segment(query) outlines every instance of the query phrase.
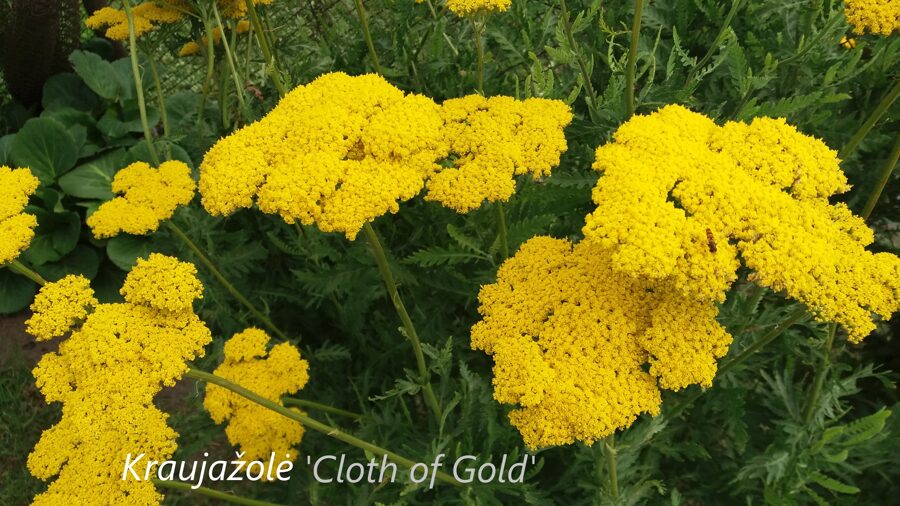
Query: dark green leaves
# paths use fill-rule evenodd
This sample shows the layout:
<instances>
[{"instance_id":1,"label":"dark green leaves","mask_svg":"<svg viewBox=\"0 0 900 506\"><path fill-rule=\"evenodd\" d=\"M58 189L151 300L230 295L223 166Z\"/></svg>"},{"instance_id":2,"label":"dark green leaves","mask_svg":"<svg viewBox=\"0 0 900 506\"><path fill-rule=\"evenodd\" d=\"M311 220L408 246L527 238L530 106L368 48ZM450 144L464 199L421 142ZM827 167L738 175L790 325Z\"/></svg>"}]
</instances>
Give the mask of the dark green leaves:
<instances>
[{"instance_id":1,"label":"dark green leaves","mask_svg":"<svg viewBox=\"0 0 900 506\"><path fill-rule=\"evenodd\" d=\"M36 118L28 121L12 140L10 152L13 163L17 166L30 168L33 174L45 185L52 184L61 175L73 168L77 162L80 146L67 128L54 119L46 118Z\"/></svg>"}]
</instances>

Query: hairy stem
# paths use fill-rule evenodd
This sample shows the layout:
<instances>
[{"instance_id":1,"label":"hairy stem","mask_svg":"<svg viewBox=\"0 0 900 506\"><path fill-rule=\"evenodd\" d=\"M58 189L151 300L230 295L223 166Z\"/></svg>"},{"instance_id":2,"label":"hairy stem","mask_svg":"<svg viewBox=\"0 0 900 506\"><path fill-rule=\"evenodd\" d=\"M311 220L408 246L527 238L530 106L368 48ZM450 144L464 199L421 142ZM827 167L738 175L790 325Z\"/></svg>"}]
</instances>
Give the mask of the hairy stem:
<instances>
[{"instance_id":1,"label":"hairy stem","mask_svg":"<svg viewBox=\"0 0 900 506\"><path fill-rule=\"evenodd\" d=\"M476 58L477 67L476 72L476 90L480 95L484 96L484 54L483 39L484 25L482 21L473 19L472 21L474 40L475 38Z\"/></svg>"},{"instance_id":2,"label":"hairy stem","mask_svg":"<svg viewBox=\"0 0 900 506\"><path fill-rule=\"evenodd\" d=\"M627 116L630 117L635 113L635 76L638 47L642 19L642 15L644 0L635 0L634 5L634 15L631 33L630 45L625 77L626 79L626 94Z\"/></svg>"},{"instance_id":3,"label":"hairy stem","mask_svg":"<svg viewBox=\"0 0 900 506\"><path fill-rule=\"evenodd\" d=\"M281 402L286 406L293 406L312 409L325 412L356 419L361 419L366 417L364 415L345 410L331 406L308 400L300 399L296 398L284 397Z\"/></svg>"},{"instance_id":4,"label":"hairy stem","mask_svg":"<svg viewBox=\"0 0 900 506\"><path fill-rule=\"evenodd\" d=\"M327 424L318 421L306 415L285 407L261 396L237 384L218 376L191 368L185 375L185 377L214 384L237 394L251 401L298 422L309 428L378 456L387 456L390 460L408 468L415 466L416 462L378 446L355 437ZM454 485L461 485L456 479L446 473L438 471L435 477L442 482Z\"/></svg>"},{"instance_id":5,"label":"hairy stem","mask_svg":"<svg viewBox=\"0 0 900 506\"><path fill-rule=\"evenodd\" d=\"M6 265L11 271L24 276L41 286L47 284L47 281L39 274L26 266L17 259L13 259L10 263Z\"/></svg>"},{"instance_id":6,"label":"hairy stem","mask_svg":"<svg viewBox=\"0 0 900 506\"><path fill-rule=\"evenodd\" d=\"M246 498L223 492L218 491L204 487L195 487L188 483L155 479L151 479L152 483L157 486L186 492L192 494L196 494L221 500L236 504L251 506L280 506L275 503Z\"/></svg>"},{"instance_id":7,"label":"hairy stem","mask_svg":"<svg viewBox=\"0 0 900 506\"><path fill-rule=\"evenodd\" d=\"M362 228L369 243L372 254L375 259L389 296L403 324L406 335L412 345L416 360L420 383L423 390L425 399L438 422L442 419L442 409L430 383L430 374L426 364L421 343L414 325L406 309L398 290L382 244L376 232L370 223L366 223Z\"/></svg>"},{"instance_id":8,"label":"hairy stem","mask_svg":"<svg viewBox=\"0 0 900 506\"><path fill-rule=\"evenodd\" d=\"M136 89L136 95L138 102L141 123L153 165L159 166L160 159L154 145L153 140L148 121L142 81L138 60L137 46L133 15L130 0L124 0L123 3L128 23L129 35L129 48L132 71Z\"/></svg>"},{"instance_id":9,"label":"hairy stem","mask_svg":"<svg viewBox=\"0 0 900 506\"><path fill-rule=\"evenodd\" d=\"M271 331L284 341L290 341L286 334L281 331L271 320L258 309L233 285L229 282L208 257L181 229L170 220L166 222L167 227L190 249L223 287L261 322Z\"/></svg>"},{"instance_id":10,"label":"hairy stem","mask_svg":"<svg viewBox=\"0 0 900 506\"><path fill-rule=\"evenodd\" d=\"M373 68L377 74L382 75L381 65L378 57L375 48L371 34L365 8L363 4L362 0L355 0L355 4L363 35L366 43Z\"/></svg>"},{"instance_id":11,"label":"hairy stem","mask_svg":"<svg viewBox=\"0 0 900 506\"><path fill-rule=\"evenodd\" d=\"M617 503L619 498L619 490L617 476L616 449L615 448L615 436L613 434L603 439L604 449L605 447L606 463L609 479L609 488L610 494L614 503Z\"/></svg>"},{"instance_id":12,"label":"hairy stem","mask_svg":"<svg viewBox=\"0 0 900 506\"><path fill-rule=\"evenodd\" d=\"M853 153L868 133L887 111L900 95L900 79L896 79L893 84L892 88L871 113L851 139L840 151L838 157L843 160Z\"/></svg>"},{"instance_id":13,"label":"hairy stem","mask_svg":"<svg viewBox=\"0 0 900 506\"><path fill-rule=\"evenodd\" d=\"M274 53L273 52L266 30L264 28L254 4L252 0L245 0L246 5L251 24L255 33L266 64L266 72L271 78L278 92L280 97L284 97L287 92L286 86Z\"/></svg>"}]
</instances>

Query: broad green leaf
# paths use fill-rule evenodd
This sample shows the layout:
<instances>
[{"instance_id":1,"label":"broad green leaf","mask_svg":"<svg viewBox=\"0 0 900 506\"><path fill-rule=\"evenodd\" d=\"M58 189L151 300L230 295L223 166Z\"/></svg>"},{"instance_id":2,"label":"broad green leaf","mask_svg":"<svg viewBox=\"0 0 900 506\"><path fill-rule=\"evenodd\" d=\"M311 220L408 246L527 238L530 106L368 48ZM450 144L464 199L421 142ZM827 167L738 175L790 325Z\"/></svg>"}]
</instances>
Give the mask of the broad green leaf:
<instances>
[{"instance_id":1,"label":"broad green leaf","mask_svg":"<svg viewBox=\"0 0 900 506\"><path fill-rule=\"evenodd\" d=\"M40 208L29 206L25 211L36 216L38 221L38 225L35 231L35 236L30 245L23 255L34 265L38 265L59 260L74 249L79 239L81 224L79 214L69 211L53 212Z\"/></svg>"},{"instance_id":2,"label":"broad green leaf","mask_svg":"<svg viewBox=\"0 0 900 506\"><path fill-rule=\"evenodd\" d=\"M28 167L41 182L46 185L52 184L61 175L73 168L77 162L80 147L71 134L62 124L51 118L36 118L28 121L16 135L12 142L11 153L14 164L20 167Z\"/></svg>"},{"instance_id":3,"label":"broad green leaf","mask_svg":"<svg viewBox=\"0 0 900 506\"><path fill-rule=\"evenodd\" d=\"M98 97L77 75L70 73L62 73L52 77L44 84L43 92L42 105L45 111L65 108L69 108L81 111L90 111L97 105Z\"/></svg>"},{"instance_id":4,"label":"broad green leaf","mask_svg":"<svg viewBox=\"0 0 900 506\"><path fill-rule=\"evenodd\" d=\"M95 277L99 268L99 257L97 252L93 247L83 244L78 244L75 249L58 261L46 263L35 267L36 271L49 281L56 281L64 277L69 274L79 274L89 279Z\"/></svg>"},{"instance_id":5,"label":"broad green leaf","mask_svg":"<svg viewBox=\"0 0 900 506\"><path fill-rule=\"evenodd\" d=\"M113 65L94 53L83 51L74 51L69 58L76 73L93 92L106 99L115 101L123 97L124 93L115 72Z\"/></svg>"},{"instance_id":6,"label":"broad green leaf","mask_svg":"<svg viewBox=\"0 0 900 506\"><path fill-rule=\"evenodd\" d=\"M65 193L78 198L91 199L111 200L114 196L111 189L111 183L115 174L123 165L125 150L118 149L77 167L59 179L59 184Z\"/></svg>"},{"instance_id":7,"label":"broad green leaf","mask_svg":"<svg viewBox=\"0 0 900 506\"><path fill-rule=\"evenodd\" d=\"M12 164L11 154L11 150L12 142L16 134L11 134L0 137L0 164L7 165Z\"/></svg>"},{"instance_id":8,"label":"broad green leaf","mask_svg":"<svg viewBox=\"0 0 900 506\"><path fill-rule=\"evenodd\" d=\"M34 282L23 276L12 272L7 268L0 268L0 314L9 314L17 312L27 307L31 302L37 290L37 286Z\"/></svg>"},{"instance_id":9,"label":"broad green leaf","mask_svg":"<svg viewBox=\"0 0 900 506\"><path fill-rule=\"evenodd\" d=\"M130 271L135 264L138 258L146 258L153 250L153 245L148 237L138 236L122 234L110 239L107 244L107 254L110 260L118 267L126 271Z\"/></svg>"}]
</instances>

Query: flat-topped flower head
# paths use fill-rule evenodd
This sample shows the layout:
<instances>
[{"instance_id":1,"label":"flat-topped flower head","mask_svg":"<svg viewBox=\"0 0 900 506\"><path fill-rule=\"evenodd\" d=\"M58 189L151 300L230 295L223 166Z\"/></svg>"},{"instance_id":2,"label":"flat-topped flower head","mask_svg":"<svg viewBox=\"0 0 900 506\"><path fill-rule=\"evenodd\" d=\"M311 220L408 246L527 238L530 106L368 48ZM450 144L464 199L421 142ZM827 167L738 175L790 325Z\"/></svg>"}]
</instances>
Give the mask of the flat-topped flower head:
<instances>
[{"instance_id":1,"label":"flat-topped flower head","mask_svg":"<svg viewBox=\"0 0 900 506\"><path fill-rule=\"evenodd\" d=\"M854 27L854 32L861 34L868 32L884 36L889 36L900 29L900 3L896 0L844 0L845 15L849 24Z\"/></svg>"},{"instance_id":2,"label":"flat-topped flower head","mask_svg":"<svg viewBox=\"0 0 900 506\"><path fill-rule=\"evenodd\" d=\"M98 304L89 280L80 275L68 275L58 281L46 284L39 291L30 307L33 313L31 317L26 321L26 330L39 341L52 339L63 335L67 332L77 323L84 320L90 310Z\"/></svg>"},{"instance_id":3,"label":"flat-topped flower head","mask_svg":"<svg viewBox=\"0 0 900 506\"><path fill-rule=\"evenodd\" d=\"M127 302L134 304L144 304L157 309L169 311L181 311L190 310L194 301L201 298L203 288L198 278L196 268L193 264L181 261L176 258L152 252L146 259L140 258L126 279L121 289L121 293Z\"/></svg>"},{"instance_id":4,"label":"flat-topped flower head","mask_svg":"<svg viewBox=\"0 0 900 506\"><path fill-rule=\"evenodd\" d=\"M429 178L425 199L436 201L447 207L463 213L479 207L485 202L507 201L515 191L515 176L528 174L535 178L546 177L558 163L567 146L563 131L572 119L572 112L563 101L533 98L522 101L502 96L486 98L476 94L461 98L448 100L441 105L445 123L445 135L450 145L450 152L454 158L453 167L443 169Z\"/></svg>"},{"instance_id":5,"label":"flat-topped flower head","mask_svg":"<svg viewBox=\"0 0 900 506\"><path fill-rule=\"evenodd\" d=\"M289 343L278 344L267 350L270 338L263 330L251 328L235 335L226 342L224 349L225 361L213 372L217 375L240 384L246 388L268 399L279 403L282 396L294 393L303 387L308 380L308 363L300 357L299 350ZM247 460L263 459L274 452L279 459L289 454L291 460L295 460L298 454L295 448L303 436L304 429L301 424L211 383L207 388L204 405L216 423L227 422L226 434L232 445L239 445Z\"/></svg>"},{"instance_id":6,"label":"flat-topped flower head","mask_svg":"<svg viewBox=\"0 0 900 506\"><path fill-rule=\"evenodd\" d=\"M169 24L177 22L184 18L184 13L174 7L172 2L150 0L134 6L132 12L135 35L138 37L152 31L162 24ZM127 14L124 9L118 9L111 7L104 7L94 12L86 21L86 26L94 31L106 27L105 34L109 39L123 41L129 39L129 30Z\"/></svg>"},{"instance_id":7,"label":"flat-topped flower head","mask_svg":"<svg viewBox=\"0 0 900 506\"><path fill-rule=\"evenodd\" d=\"M419 193L427 176L440 169L436 162L446 156L447 148L442 132L443 123L439 106L422 95L406 95L377 75L349 76L342 73L330 73L292 91L264 118L219 141L206 155L202 164L199 184L203 206L213 215L225 215L256 204L261 211L279 215L288 223L316 224L323 232L338 231L353 239L364 224L384 214L397 212L400 203Z\"/></svg>"},{"instance_id":8,"label":"flat-topped flower head","mask_svg":"<svg viewBox=\"0 0 900 506\"><path fill-rule=\"evenodd\" d=\"M462 17L499 12L504 12L510 9L511 4L511 0L446 0L446 5L449 10L458 16Z\"/></svg>"},{"instance_id":9,"label":"flat-topped flower head","mask_svg":"<svg viewBox=\"0 0 900 506\"><path fill-rule=\"evenodd\" d=\"M136 162L118 171L112 181L112 191L120 195L101 205L86 221L96 238L112 237L124 232L129 234L142 235L156 231L162 222L171 218L177 208L188 204L193 198L196 186L191 176L191 169L182 161L165 161L157 169L144 162Z\"/></svg>"},{"instance_id":10,"label":"flat-topped flower head","mask_svg":"<svg viewBox=\"0 0 900 506\"><path fill-rule=\"evenodd\" d=\"M83 278L72 276L47 286L37 297L29 328L40 339L56 336L75 325L68 338L60 343L58 351L45 354L33 372L38 387L48 402L62 402L62 418L57 425L46 430L28 458L28 468L33 475L43 480L56 479L33 502L39 505L79 504L89 505L122 504L160 504L162 497L151 482L122 475L126 455L136 456L143 453L148 460L164 461L171 457L176 447L176 434L166 423L167 416L153 405L154 396L165 386L173 386L187 369L187 362L203 355L203 347L212 340L211 332L188 305L159 307L158 300L177 300L196 289L195 281L176 272L171 280L148 274L145 267L136 269L125 278L130 293L173 292L173 296L147 297L126 295L126 303L96 304ZM82 311L88 304L94 307L90 312Z\"/></svg>"},{"instance_id":11,"label":"flat-topped flower head","mask_svg":"<svg viewBox=\"0 0 900 506\"><path fill-rule=\"evenodd\" d=\"M843 204L830 205L828 197L850 189L835 153L821 141L801 133L781 119L758 118L749 124L730 122L720 127L707 117L678 106L667 106L652 114L634 117L617 130L614 141L598 148L594 168L603 173L593 193L597 210L586 218L585 237L611 252L615 271L646 278L671 281L682 293L703 300L722 301L742 262L753 271L751 279L806 304L820 320L837 322L847 329L851 341L858 342L874 329L872 313L887 318L900 308L900 259L890 253L871 253L864 248L873 242L873 232Z\"/></svg>"},{"instance_id":12,"label":"flat-topped flower head","mask_svg":"<svg viewBox=\"0 0 900 506\"><path fill-rule=\"evenodd\" d=\"M494 398L499 402L519 405L509 416L530 448L568 444L578 440L589 444L631 424L641 413L659 414L661 400L660 389L680 389L692 384L710 386L716 371L716 360L726 353L732 337L716 322L716 305L683 296L671 283L654 281L616 272L610 253L595 243L585 241L573 246L569 241L539 236L524 243L517 253L500 267L496 283L483 287L479 295L481 320L472 329L472 347L494 356Z\"/></svg>"},{"instance_id":13,"label":"flat-topped flower head","mask_svg":"<svg viewBox=\"0 0 900 506\"><path fill-rule=\"evenodd\" d=\"M0 266L17 258L21 252L27 248L34 236L34 228L38 225L35 216L23 212L28 202L29 197L33 194L39 185L39 181L28 169L20 168L15 169L5 166L0 166Z\"/></svg>"}]
</instances>

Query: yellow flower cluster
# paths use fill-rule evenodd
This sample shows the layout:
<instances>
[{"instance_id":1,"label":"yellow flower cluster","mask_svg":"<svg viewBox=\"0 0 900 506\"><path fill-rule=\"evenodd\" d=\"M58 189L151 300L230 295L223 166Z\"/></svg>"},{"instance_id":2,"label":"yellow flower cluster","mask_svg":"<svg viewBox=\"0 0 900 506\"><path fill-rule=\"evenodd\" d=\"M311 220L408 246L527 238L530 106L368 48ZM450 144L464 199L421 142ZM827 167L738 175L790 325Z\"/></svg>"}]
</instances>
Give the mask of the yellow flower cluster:
<instances>
[{"instance_id":1,"label":"yellow flower cluster","mask_svg":"<svg viewBox=\"0 0 900 506\"><path fill-rule=\"evenodd\" d=\"M450 150L455 159L453 167L444 169L429 178L425 199L437 201L459 212L467 212L478 207L485 201L506 201L515 192L515 175L530 174L536 178L549 175L552 168L558 164L561 155L567 148L563 130L573 118L568 106L561 101L533 98L522 101L503 96L487 98L475 94L461 98L448 100L441 106L445 123L445 136L450 144Z\"/></svg>"},{"instance_id":2,"label":"yellow flower cluster","mask_svg":"<svg viewBox=\"0 0 900 506\"><path fill-rule=\"evenodd\" d=\"M446 3L447 8L459 17L471 16L482 13L501 12L507 11L511 5L511 0L447 0Z\"/></svg>"},{"instance_id":3,"label":"yellow flower cluster","mask_svg":"<svg viewBox=\"0 0 900 506\"><path fill-rule=\"evenodd\" d=\"M671 282L637 277L615 271L611 253L595 242L585 241L573 246L569 241L537 236L524 244L498 271L497 282L483 287L479 295L481 319L472 329L472 346L494 356L494 397L499 402L520 405L509 416L530 448L567 444L579 440L589 444L631 424L642 413L659 414L661 400L660 388L680 389L692 384L710 386L716 371L716 359L725 355L732 338L715 320L717 309L714 303L698 301L681 293Z\"/></svg>"},{"instance_id":4,"label":"yellow flower cluster","mask_svg":"<svg viewBox=\"0 0 900 506\"><path fill-rule=\"evenodd\" d=\"M191 41L184 44L179 51L179 56L183 57L196 55L200 53L202 48L206 48L207 46L208 40L206 36L202 36L199 42ZM246 20L240 20L235 26L235 32L238 34L242 34L247 33L250 29L250 22ZM212 30L212 37L214 44L220 44L222 37L222 28L218 27Z\"/></svg>"},{"instance_id":5,"label":"yellow flower cluster","mask_svg":"<svg viewBox=\"0 0 900 506\"><path fill-rule=\"evenodd\" d=\"M633 118L618 129L613 142L597 148L595 168L603 173L592 195L598 209L585 220L584 236L611 253L615 271L649 279L671 281L683 294L699 300L722 301L742 258L757 283L783 292L809 306L821 321L834 321L846 327L851 341L858 342L874 329L872 313L887 317L900 308L900 259L888 253L873 254L864 248L873 242L873 232L843 204L831 205L827 197L849 189L835 153L819 140L802 134L781 119L758 118L749 124L730 122L720 127L708 118L679 106L667 106L652 114Z\"/></svg>"},{"instance_id":6,"label":"yellow flower cluster","mask_svg":"<svg viewBox=\"0 0 900 506\"><path fill-rule=\"evenodd\" d=\"M30 196L37 189L39 182L28 169L15 169L5 166L0 166L0 265L7 263L15 259L23 250L27 248L34 236L34 228L38 225L35 216L23 212Z\"/></svg>"},{"instance_id":7,"label":"yellow flower cluster","mask_svg":"<svg viewBox=\"0 0 900 506\"><path fill-rule=\"evenodd\" d=\"M288 343L277 344L266 351L270 338L263 330L250 328L233 336L224 346L225 361L213 372L218 376L233 381L270 400L280 403L281 396L293 393L302 388L308 381L308 363L302 359L297 348ZM226 434L233 445L240 445L246 460L259 459L265 460L273 451L280 460L289 454L291 460L296 459L297 453L293 447L300 442L304 432L302 425L223 388L210 384L207 388L204 405L216 423L228 422Z\"/></svg>"},{"instance_id":8,"label":"yellow flower cluster","mask_svg":"<svg viewBox=\"0 0 900 506\"><path fill-rule=\"evenodd\" d=\"M138 37L155 29L161 24L171 24L179 21L185 17L183 13L172 7L171 2L158 2L151 0L132 7L132 12L135 35ZM103 7L92 14L86 21L86 26L95 31L107 26L105 34L109 39L123 41L129 39L129 29L126 11L110 7Z\"/></svg>"},{"instance_id":9,"label":"yellow flower cluster","mask_svg":"<svg viewBox=\"0 0 900 506\"><path fill-rule=\"evenodd\" d=\"M102 204L86 221L96 238L106 238L114 236L122 232L138 235L146 234L157 230L161 222L170 219L178 207L189 203L193 197L196 186L191 176L191 169L181 161L165 161L156 170L144 162L136 162L118 171L112 182L112 191L122 195Z\"/></svg>"},{"instance_id":10,"label":"yellow flower cluster","mask_svg":"<svg viewBox=\"0 0 900 506\"><path fill-rule=\"evenodd\" d=\"M191 269L180 266L165 279L159 267L171 267L173 259L157 256L138 264L126 279L125 303L97 305L82 281L67 278L42 288L35 314L38 321L53 322L52 333L59 334L62 327L61 317L49 314L59 310L71 317L75 311L72 305L90 299L94 307L87 315L82 325L60 344L58 352L45 354L33 372L38 386L48 402L62 402L62 418L58 424L44 432L28 459L28 468L33 475L45 481L57 476L47 490L33 499L35 505L56 505L159 504L162 498L151 482L121 476L126 456L144 453L146 460L162 461L171 457L176 447L176 434L166 423L167 416L153 405L153 399L163 386L172 386L187 369L186 362L203 355L203 347L211 341L211 333L189 306L162 309L143 294L173 290L179 293L189 292L200 283L196 278L183 274ZM41 328L37 338L47 338L46 328ZM66 297L59 293L67 289L74 291Z\"/></svg>"},{"instance_id":11,"label":"yellow flower cluster","mask_svg":"<svg viewBox=\"0 0 900 506\"><path fill-rule=\"evenodd\" d=\"M253 205L254 200L261 211L280 215L288 223L316 224L321 230L342 232L352 239L366 222L388 212L397 212L400 201L408 200L420 191L427 176L439 169L436 161L446 155L447 148L442 136L442 119L439 106L425 96L405 94L376 75L351 76L341 73L330 73L292 91L264 118L219 141L206 155L202 164L199 184L203 205L213 215L224 215Z\"/></svg>"},{"instance_id":12,"label":"yellow flower cluster","mask_svg":"<svg viewBox=\"0 0 900 506\"><path fill-rule=\"evenodd\" d=\"M26 321L26 330L39 341L52 339L63 335L79 322L85 320L89 309L95 307L98 303L90 284L89 280L80 275L69 275L57 281L44 286L36 296L31 306L33 314L31 318Z\"/></svg>"},{"instance_id":13,"label":"yellow flower cluster","mask_svg":"<svg viewBox=\"0 0 900 506\"><path fill-rule=\"evenodd\" d=\"M862 34L867 31L884 36L889 36L900 29L900 3L896 0L845 0L845 15L849 24L853 26L856 33Z\"/></svg>"}]
</instances>

